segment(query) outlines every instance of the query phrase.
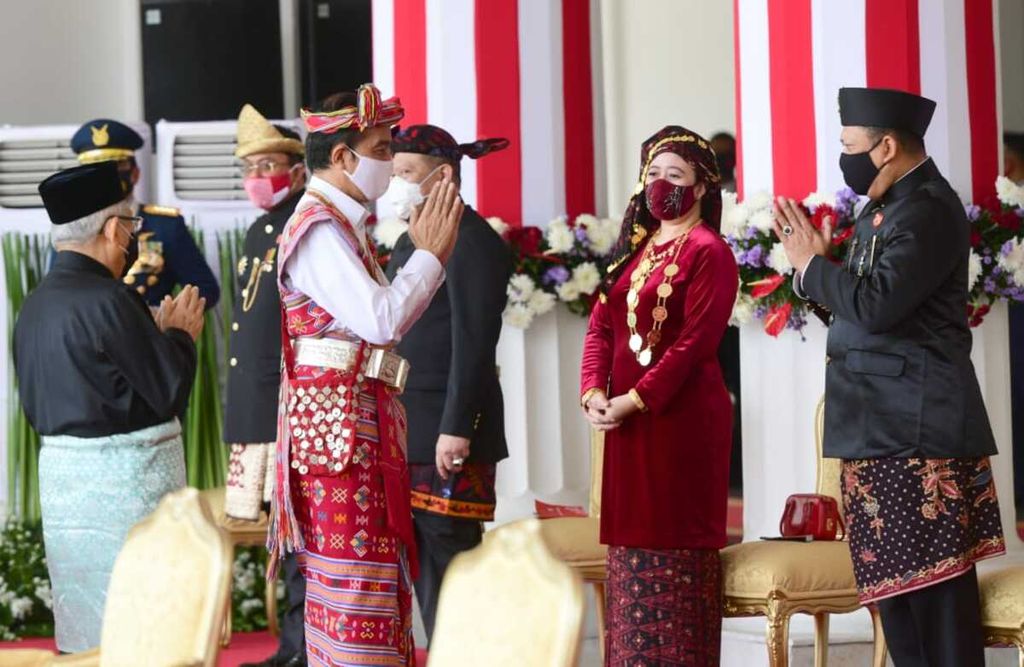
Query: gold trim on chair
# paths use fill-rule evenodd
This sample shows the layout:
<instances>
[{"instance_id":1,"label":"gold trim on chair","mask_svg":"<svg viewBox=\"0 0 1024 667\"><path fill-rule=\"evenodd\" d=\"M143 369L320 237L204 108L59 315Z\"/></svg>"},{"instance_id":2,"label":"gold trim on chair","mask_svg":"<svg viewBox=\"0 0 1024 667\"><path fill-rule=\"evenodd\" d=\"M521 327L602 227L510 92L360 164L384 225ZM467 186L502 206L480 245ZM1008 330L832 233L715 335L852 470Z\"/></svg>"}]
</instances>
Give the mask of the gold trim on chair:
<instances>
[{"instance_id":1,"label":"gold trim on chair","mask_svg":"<svg viewBox=\"0 0 1024 667\"><path fill-rule=\"evenodd\" d=\"M789 661L789 623L793 613L811 614L815 620L815 667L827 665L829 614L853 612L860 607L848 546L845 541L803 543L750 541L728 547L721 552L723 571L723 612L726 617L766 616L766 647L771 667L785 667ZM839 469L836 463L823 458L824 397L815 411L815 444L817 467L817 492L839 498ZM871 608L875 636L873 666L885 666L885 644L876 610Z\"/></svg>"}]
</instances>

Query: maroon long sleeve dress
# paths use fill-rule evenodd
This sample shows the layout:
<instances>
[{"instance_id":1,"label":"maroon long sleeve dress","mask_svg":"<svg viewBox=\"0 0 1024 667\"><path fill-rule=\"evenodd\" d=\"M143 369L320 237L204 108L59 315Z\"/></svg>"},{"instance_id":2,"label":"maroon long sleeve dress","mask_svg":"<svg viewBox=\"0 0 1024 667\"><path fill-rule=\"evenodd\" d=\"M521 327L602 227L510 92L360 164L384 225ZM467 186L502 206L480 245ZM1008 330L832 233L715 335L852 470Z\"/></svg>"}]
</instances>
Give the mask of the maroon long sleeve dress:
<instances>
[{"instance_id":1,"label":"maroon long sleeve dress","mask_svg":"<svg viewBox=\"0 0 1024 667\"><path fill-rule=\"evenodd\" d=\"M738 272L732 251L715 231L702 223L692 230L675 260L680 272L671 279L673 290L665 305L668 313L650 366L642 367L628 345L627 302L631 275L644 253L640 246L607 296L594 307L585 341L582 365L582 391L605 389L610 398L635 389L648 409L628 417L620 427L607 433L604 451L601 525L601 541L609 545L608 664L617 664L628 636L635 636L636 617L625 623L621 616L643 610L648 635L658 637L648 657L673 660L706 649L708 658L679 664L713 664L717 659L720 636L720 580L717 550L725 545L732 408L717 357L717 348L726 328L737 292ZM639 294L637 331L643 336L650 330L667 259L652 272ZM677 629L666 630L664 618L675 618ZM630 658L648 653L629 646ZM665 595L674 584L681 595ZM647 585L655 580L663 586L656 590Z\"/></svg>"}]
</instances>

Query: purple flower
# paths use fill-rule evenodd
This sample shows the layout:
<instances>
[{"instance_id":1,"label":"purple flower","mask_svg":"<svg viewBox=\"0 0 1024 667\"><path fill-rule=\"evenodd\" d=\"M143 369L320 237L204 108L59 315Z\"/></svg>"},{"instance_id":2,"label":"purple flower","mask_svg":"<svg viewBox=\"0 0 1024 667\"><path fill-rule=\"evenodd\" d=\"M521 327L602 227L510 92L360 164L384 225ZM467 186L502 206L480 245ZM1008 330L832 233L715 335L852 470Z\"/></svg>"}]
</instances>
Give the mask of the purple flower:
<instances>
[{"instance_id":1,"label":"purple flower","mask_svg":"<svg viewBox=\"0 0 1024 667\"><path fill-rule=\"evenodd\" d=\"M996 288L996 284L992 278L986 278L984 282L984 291L990 293L995 292Z\"/></svg>"},{"instance_id":2,"label":"purple flower","mask_svg":"<svg viewBox=\"0 0 1024 667\"><path fill-rule=\"evenodd\" d=\"M1013 250L1013 245L1012 240L1004 243L1000 249L1001 255L1006 256Z\"/></svg>"},{"instance_id":3,"label":"purple flower","mask_svg":"<svg viewBox=\"0 0 1024 667\"><path fill-rule=\"evenodd\" d=\"M560 285L566 282L570 277L570 272L565 266L557 265L548 269L543 276L542 280L545 284L552 285Z\"/></svg>"},{"instance_id":4,"label":"purple flower","mask_svg":"<svg viewBox=\"0 0 1024 667\"><path fill-rule=\"evenodd\" d=\"M583 242L587 242L587 233L585 228L581 227L577 227L575 230L575 237L577 241Z\"/></svg>"},{"instance_id":5,"label":"purple flower","mask_svg":"<svg viewBox=\"0 0 1024 667\"><path fill-rule=\"evenodd\" d=\"M764 252L763 247L759 245L756 245L745 252L741 252L737 260L739 264L756 268L760 267L764 265Z\"/></svg>"},{"instance_id":6,"label":"purple flower","mask_svg":"<svg viewBox=\"0 0 1024 667\"><path fill-rule=\"evenodd\" d=\"M745 233L746 239L754 239L760 234L759 230L752 226L747 228Z\"/></svg>"},{"instance_id":7,"label":"purple flower","mask_svg":"<svg viewBox=\"0 0 1024 667\"><path fill-rule=\"evenodd\" d=\"M860 197L850 188L846 187L837 191L835 201L835 209L837 213L844 217L852 217L854 208Z\"/></svg>"},{"instance_id":8,"label":"purple flower","mask_svg":"<svg viewBox=\"0 0 1024 667\"><path fill-rule=\"evenodd\" d=\"M981 214L981 209L979 206L972 204L965 204L965 211L968 218L972 223L978 220Z\"/></svg>"}]
</instances>

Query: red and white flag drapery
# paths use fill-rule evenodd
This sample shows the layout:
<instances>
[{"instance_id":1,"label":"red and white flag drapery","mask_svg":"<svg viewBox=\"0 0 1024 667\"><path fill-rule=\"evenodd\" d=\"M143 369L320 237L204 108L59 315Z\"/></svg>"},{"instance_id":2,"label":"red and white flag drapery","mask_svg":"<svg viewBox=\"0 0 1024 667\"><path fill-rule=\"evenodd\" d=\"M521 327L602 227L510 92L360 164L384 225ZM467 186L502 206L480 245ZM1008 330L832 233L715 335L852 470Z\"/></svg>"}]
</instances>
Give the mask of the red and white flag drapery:
<instances>
[{"instance_id":1,"label":"red and white flag drapery","mask_svg":"<svg viewBox=\"0 0 1024 667\"><path fill-rule=\"evenodd\" d=\"M595 127L591 25L597 21L590 0L372 0L374 81L385 94L399 94L407 113L403 125L430 123L446 128L461 143L483 137L510 138L511 148L478 161L462 161L463 197L485 215L502 217L508 224L545 224L555 216L595 211Z\"/></svg>"},{"instance_id":2,"label":"red and white flag drapery","mask_svg":"<svg viewBox=\"0 0 1024 667\"><path fill-rule=\"evenodd\" d=\"M837 164L840 151L837 93L842 86L870 86L902 89L934 99L939 104L925 140L929 153L965 201L990 195L999 169L1000 122L994 0L734 0L737 127L740 144L740 187L748 193L764 190L799 198L815 190L835 191L844 184Z\"/></svg>"}]
</instances>

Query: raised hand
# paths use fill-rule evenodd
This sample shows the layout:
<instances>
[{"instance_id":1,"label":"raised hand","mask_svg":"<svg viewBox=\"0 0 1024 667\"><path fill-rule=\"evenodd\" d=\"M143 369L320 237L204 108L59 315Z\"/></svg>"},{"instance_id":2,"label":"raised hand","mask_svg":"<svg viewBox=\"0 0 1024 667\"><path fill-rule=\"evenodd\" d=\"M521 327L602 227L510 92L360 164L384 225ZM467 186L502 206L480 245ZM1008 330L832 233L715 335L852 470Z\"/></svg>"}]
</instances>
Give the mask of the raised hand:
<instances>
[{"instance_id":1,"label":"raised hand","mask_svg":"<svg viewBox=\"0 0 1024 667\"><path fill-rule=\"evenodd\" d=\"M203 316L206 300L199 296L198 288L189 284L175 297L166 296L161 303L156 319L159 328L163 331L174 328L182 330L189 334L195 342L202 331L204 321Z\"/></svg>"},{"instance_id":2,"label":"raised hand","mask_svg":"<svg viewBox=\"0 0 1024 667\"><path fill-rule=\"evenodd\" d=\"M446 263L454 247L457 237L459 224L464 207L459 195L457 186L449 180L444 180L435 184L421 209L413 211L408 232L415 247L431 253L442 263Z\"/></svg>"}]
</instances>

